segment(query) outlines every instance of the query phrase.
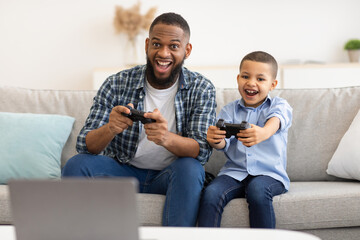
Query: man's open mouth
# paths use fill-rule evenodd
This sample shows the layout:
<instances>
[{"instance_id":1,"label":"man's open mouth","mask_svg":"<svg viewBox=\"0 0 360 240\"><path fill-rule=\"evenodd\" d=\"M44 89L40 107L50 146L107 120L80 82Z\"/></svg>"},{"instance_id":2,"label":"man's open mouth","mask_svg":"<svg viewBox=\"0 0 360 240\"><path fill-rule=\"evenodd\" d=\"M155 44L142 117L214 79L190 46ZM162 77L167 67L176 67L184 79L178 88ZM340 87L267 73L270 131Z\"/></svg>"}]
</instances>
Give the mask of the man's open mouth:
<instances>
[{"instance_id":1,"label":"man's open mouth","mask_svg":"<svg viewBox=\"0 0 360 240\"><path fill-rule=\"evenodd\" d=\"M173 63L170 61L164 61L156 60L156 61L158 68L163 69L161 70L165 70Z\"/></svg>"}]
</instances>

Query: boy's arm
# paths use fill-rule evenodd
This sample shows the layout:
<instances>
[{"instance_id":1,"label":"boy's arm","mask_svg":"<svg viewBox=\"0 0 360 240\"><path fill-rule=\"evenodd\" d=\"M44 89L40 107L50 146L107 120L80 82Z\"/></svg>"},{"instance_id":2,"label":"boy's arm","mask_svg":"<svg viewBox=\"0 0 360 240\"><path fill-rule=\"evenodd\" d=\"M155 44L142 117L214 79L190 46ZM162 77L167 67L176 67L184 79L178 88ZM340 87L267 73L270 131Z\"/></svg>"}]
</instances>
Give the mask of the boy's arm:
<instances>
[{"instance_id":1,"label":"boy's arm","mask_svg":"<svg viewBox=\"0 0 360 240\"><path fill-rule=\"evenodd\" d=\"M259 143L266 140L276 133L280 127L280 119L277 117L273 117L269 119L268 119L264 127L260 127L253 124L251 124L251 128L244 130L240 130L240 132L236 135L240 138L237 139L242 142L245 146L250 147Z\"/></svg>"},{"instance_id":2,"label":"boy's arm","mask_svg":"<svg viewBox=\"0 0 360 240\"><path fill-rule=\"evenodd\" d=\"M210 145L211 146L216 149L222 149L225 147L226 143L224 139L225 137L226 131L220 130L218 127L214 126L209 126L207 133L207 140Z\"/></svg>"}]
</instances>

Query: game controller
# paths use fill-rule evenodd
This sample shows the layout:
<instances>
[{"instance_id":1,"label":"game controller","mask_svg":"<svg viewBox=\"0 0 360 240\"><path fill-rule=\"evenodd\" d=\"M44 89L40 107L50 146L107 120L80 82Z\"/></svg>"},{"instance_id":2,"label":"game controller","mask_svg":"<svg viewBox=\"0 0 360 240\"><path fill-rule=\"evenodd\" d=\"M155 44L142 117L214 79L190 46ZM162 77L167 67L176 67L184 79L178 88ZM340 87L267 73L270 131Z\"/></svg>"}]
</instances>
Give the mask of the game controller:
<instances>
[{"instance_id":1,"label":"game controller","mask_svg":"<svg viewBox=\"0 0 360 240\"><path fill-rule=\"evenodd\" d=\"M144 116L145 112L138 110L135 109L129 106L124 106L126 107L130 110L130 114L122 113L125 116L129 118L133 121L139 121L143 123L143 124L156 122L156 120L149 118L145 118Z\"/></svg>"},{"instance_id":2,"label":"game controller","mask_svg":"<svg viewBox=\"0 0 360 240\"><path fill-rule=\"evenodd\" d=\"M225 123L224 119L219 119L217 123L216 122L216 127L220 128L220 130L222 130L226 131L226 138L230 138L232 136L236 136L234 137L238 138L237 133L239 133L239 130L244 130L250 128L251 128L251 126L247 121L243 121L239 124L235 124Z\"/></svg>"}]
</instances>

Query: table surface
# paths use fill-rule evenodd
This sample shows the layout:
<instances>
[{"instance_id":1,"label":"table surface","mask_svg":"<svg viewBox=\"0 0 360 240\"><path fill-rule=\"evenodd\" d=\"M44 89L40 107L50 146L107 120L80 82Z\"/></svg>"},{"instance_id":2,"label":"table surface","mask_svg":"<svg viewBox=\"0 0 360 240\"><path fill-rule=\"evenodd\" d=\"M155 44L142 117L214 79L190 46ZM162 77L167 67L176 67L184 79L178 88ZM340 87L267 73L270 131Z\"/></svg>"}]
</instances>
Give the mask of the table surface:
<instances>
[{"instance_id":1,"label":"table surface","mask_svg":"<svg viewBox=\"0 0 360 240\"><path fill-rule=\"evenodd\" d=\"M258 229L240 228L190 228L168 227L140 227L139 229L140 239L145 240L185 240L183 239L192 240L205 239L209 240L230 239L234 239L240 236L245 239L251 237L251 240L264 240L262 239L271 240L289 240L287 239L296 240L321 240L318 237L305 233L295 231L281 230ZM15 228L10 225L2 225L0 228L0 240L15 240Z\"/></svg>"}]
</instances>

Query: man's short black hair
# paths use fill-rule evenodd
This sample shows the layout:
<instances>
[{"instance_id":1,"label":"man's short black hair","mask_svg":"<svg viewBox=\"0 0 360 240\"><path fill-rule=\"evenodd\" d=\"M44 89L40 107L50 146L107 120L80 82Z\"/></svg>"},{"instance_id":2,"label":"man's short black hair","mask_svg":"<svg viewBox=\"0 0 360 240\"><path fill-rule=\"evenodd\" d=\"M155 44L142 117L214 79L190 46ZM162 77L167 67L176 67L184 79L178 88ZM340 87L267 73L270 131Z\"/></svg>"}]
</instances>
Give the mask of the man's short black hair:
<instances>
[{"instance_id":1,"label":"man's short black hair","mask_svg":"<svg viewBox=\"0 0 360 240\"><path fill-rule=\"evenodd\" d=\"M150 33L155 25L161 23L168 25L172 25L180 27L184 32L186 34L190 37L190 28L187 22L181 15L171 12L167 13L164 13L155 18L150 27L149 32Z\"/></svg>"},{"instance_id":2,"label":"man's short black hair","mask_svg":"<svg viewBox=\"0 0 360 240\"><path fill-rule=\"evenodd\" d=\"M250 61L266 63L271 65L273 72L273 76L275 80L278 70L278 66L277 62L273 56L265 52L261 51L256 51L248 54L243 58L240 64L240 71L244 61Z\"/></svg>"}]
</instances>

